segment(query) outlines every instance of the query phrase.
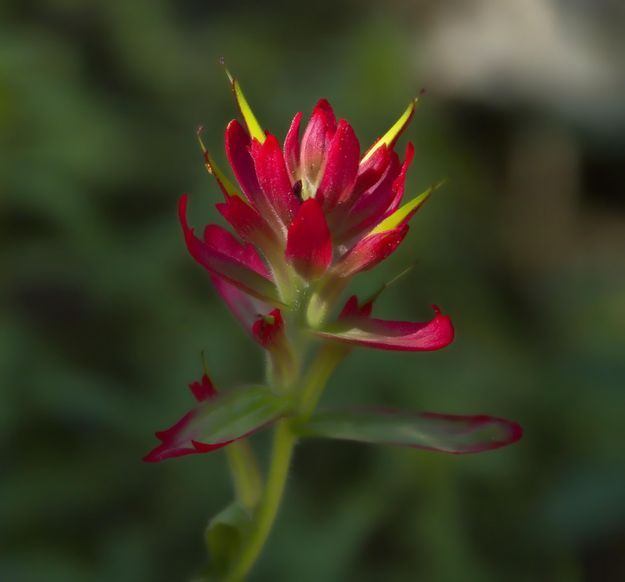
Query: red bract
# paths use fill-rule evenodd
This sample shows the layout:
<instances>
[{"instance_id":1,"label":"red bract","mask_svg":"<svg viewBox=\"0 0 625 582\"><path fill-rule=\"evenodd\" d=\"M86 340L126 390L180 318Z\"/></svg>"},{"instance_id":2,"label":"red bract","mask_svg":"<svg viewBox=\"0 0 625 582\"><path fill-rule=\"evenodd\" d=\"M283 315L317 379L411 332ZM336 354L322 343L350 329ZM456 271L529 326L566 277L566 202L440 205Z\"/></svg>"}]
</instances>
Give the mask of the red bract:
<instances>
[{"instance_id":1,"label":"red bract","mask_svg":"<svg viewBox=\"0 0 625 582\"><path fill-rule=\"evenodd\" d=\"M315 198L307 199L301 206L289 228L286 249L286 258L300 275L307 279L317 279L323 275L332 261L332 241L330 232L321 207Z\"/></svg>"},{"instance_id":2,"label":"red bract","mask_svg":"<svg viewBox=\"0 0 625 582\"><path fill-rule=\"evenodd\" d=\"M209 445L195 441L192 428L193 421L197 416L197 410L195 409L186 414L170 428L154 434L162 442L143 458L145 462L156 462L175 457L214 450L227 445L230 441ZM217 392L212 382L205 372L200 381L193 382L188 386L198 403L217 397Z\"/></svg>"},{"instance_id":3,"label":"red bract","mask_svg":"<svg viewBox=\"0 0 625 582\"><path fill-rule=\"evenodd\" d=\"M435 316L431 321L423 323L417 323L398 321L391 321L376 319L370 317L372 306L370 302L365 303L362 307L358 307L358 300L352 296L341 313L340 319L336 323L313 332L318 336L328 340L365 347L399 351L431 351L443 348L450 344L454 337L454 331L449 317L442 315L438 307L434 306Z\"/></svg>"},{"instance_id":4,"label":"red bract","mask_svg":"<svg viewBox=\"0 0 625 582\"><path fill-rule=\"evenodd\" d=\"M280 339L284 332L284 324L281 313L279 309L274 309L267 315L259 317L254 323L252 327L252 332L255 339L265 348L269 348L277 343Z\"/></svg>"}]
</instances>

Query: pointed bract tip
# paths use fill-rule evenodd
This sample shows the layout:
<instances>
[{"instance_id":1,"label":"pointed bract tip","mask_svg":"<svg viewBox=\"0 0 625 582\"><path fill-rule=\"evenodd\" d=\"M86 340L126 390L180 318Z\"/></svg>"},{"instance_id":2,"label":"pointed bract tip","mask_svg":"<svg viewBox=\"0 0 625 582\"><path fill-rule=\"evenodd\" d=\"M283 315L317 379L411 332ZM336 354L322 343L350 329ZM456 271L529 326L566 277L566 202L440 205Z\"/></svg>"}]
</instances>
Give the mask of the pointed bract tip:
<instances>
[{"instance_id":1,"label":"pointed bract tip","mask_svg":"<svg viewBox=\"0 0 625 582\"><path fill-rule=\"evenodd\" d=\"M208 171L212 174L212 170L209 158L207 149L202 138L202 135L204 131L204 127L200 125L196 131L196 137L198 141L201 150L204 157L205 162L207 166Z\"/></svg>"},{"instance_id":2,"label":"pointed bract tip","mask_svg":"<svg viewBox=\"0 0 625 582\"><path fill-rule=\"evenodd\" d=\"M222 56L219 60L219 64L224 67L224 70L226 74L230 84L233 85L235 81L234 77L233 76L227 66L225 60L226 59Z\"/></svg>"},{"instance_id":3,"label":"pointed bract tip","mask_svg":"<svg viewBox=\"0 0 625 582\"><path fill-rule=\"evenodd\" d=\"M205 350L201 350L200 355L202 367L204 375L208 376L207 363Z\"/></svg>"},{"instance_id":4,"label":"pointed bract tip","mask_svg":"<svg viewBox=\"0 0 625 582\"><path fill-rule=\"evenodd\" d=\"M411 100L407 107L401 115L391 127L384 135L374 142L372 146L367 150L361 160L361 164L365 162L385 143L389 148L393 148L401 135L410 123L414 115L419 98L417 97Z\"/></svg>"},{"instance_id":5,"label":"pointed bract tip","mask_svg":"<svg viewBox=\"0 0 625 582\"><path fill-rule=\"evenodd\" d=\"M373 307L373 302L370 300L360 304L356 295L350 296L338 317L339 320L344 319L363 317L368 317L371 315Z\"/></svg>"},{"instance_id":6,"label":"pointed bract tip","mask_svg":"<svg viewBox=\"0 0 625 582\"><path fill-rule=\"evenodd\" d=\"M233 93L237 107L244 120L248 134L262 143L264 142L266 137L262 127L256 118L247 100L237 79L232 76L227 68L225 70L231 85L231 89Z\"/></svg>"},{"instance_id":7,"label":"pointed bract tip","mask_svg":"<svg viewBox=\"0 0 625 582\"><path fill-rule=\"evenodd\" d=\"M142 461L146 463L154 463L159 461L157 454L154 451L150 451L149 453L142 458Z\"/></svg>"},{"instance_id":8,"label":"pointed bract tip","mask_svg":"<svg viewBox=\"0 0 625 582\"><path fill-rule=\"evenodd\" d=\"M385 285L386 289L387 288L397 283L401 279L411 272L415 268L416 264L416 260L411 263L399 273L390 279Z\"/></svg>"},{"instance_id":9,"label":"pointed bract tip","mask_svg":"<svg viewBox=\"0 0 625 582\"><path fill-rule=\"evenodd\" d=\"M400 281L403 278L414 269L416 263L412 262L414 263L410 264L400 272L389 280L381 285L379 289L372 294L366 302L366 304L370 303L373 307L373 303L378 300L378 299L383 292Z\"/></svg>"},{"instance_id":10,"label":"pointed bract tip","mask_svg":"<svg viewBox=\"0 0 625 582\"><path fill-rule=\"evenodd\" d=\"M205 372L200 381L195 381L188 385L195 399L199 402L213 398L217 396L217 391L215 387L207 374Z\"/></svg>"},{"instance_id":11,"label":"pointed bract tip","mask_svg":"<svg viewBox=\"0 0 625 582\"><path fill-rule=\"evenodd\" d=\"M317 102L314 109L319 109L332 110L332 108L329 102L326 98L322 98L317 101Z\"/></svg>"}]
</instances>

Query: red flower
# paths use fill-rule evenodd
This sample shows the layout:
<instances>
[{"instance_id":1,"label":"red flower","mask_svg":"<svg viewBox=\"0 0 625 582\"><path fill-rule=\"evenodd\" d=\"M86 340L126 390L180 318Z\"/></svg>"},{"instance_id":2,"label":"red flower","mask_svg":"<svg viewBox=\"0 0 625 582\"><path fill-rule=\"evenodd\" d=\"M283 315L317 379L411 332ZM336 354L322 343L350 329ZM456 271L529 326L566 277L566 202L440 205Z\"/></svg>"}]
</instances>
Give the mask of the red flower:
<instances>
[{"instance_id":1,"label":"red flower","mask_svg":"<svg viewBox=\"0 0 625 582\"><path fill-rule=\"evenodd\" d=\"M306 289L343 288L354 275L372 268L392 254L407 235L410 219L432 192L432 188L402 206L406 173L415 152L409 143L403 164L394 150L395 143L412 118L417 101L412 101L398 121L361 156L359 143L350 124L343 119L337 121L331 106L326 100L319 100L302 134L300 130L302 113L295 115L282 151L275 136L261 130L237 84L234 92L246 125L234 120L226 128L226 152L241 191L231 184L204 149L207 169L216 178L226 200L216 206L242 240L238 240L216 225L207 226L203 239L198 238L187 222L187 195L180 198L180 219L189 251L195 260L208 270L217 289L235 315L248 329L274 308L293 309ZM383 349L440 349L453 340L452 326L419 325L419 342L405 340L401 348L385 340L389 326L397 328L397 322L367 322L367 341L358 341L352 333L349 341ZM318 307L310 307L308 322L311 328L317 328L331 308L330 302L322 299ZM341 339L326 331L318 333L319 337ZM381 333L379 342L374 339L377 331Z\"/></svg>"},{"instance_id":2,"label":"red flower","mask_svg":"<svg viewBox=\"0 0 625 582\"><path fill-rule=\"evenodd\" d=\"M190 255L207 270L218 293L249 335L268 352L270 385L236 389L217 394L207 376L189 386L200 403L171 428L155 434L161 442L144 460L151 461L212 450L244 437L286 415L310 421L299 428L302 435L385 442L458 453L486 450L516 441L521 434L519 425L494 417L345 412L313 416L314 406L302 415L301 386L310 357L305 353L314 338L326 343L328 352L341 359L353 346L398 351L427 351L443 349L453 341L454 331L450 319L434 306L435 316L428 322L418 323L375 319L371 315L375 297L361 305L353 295L332 322L341 293L356 274L373 268L396 250L408 233L411 218L434 191L434 187L403 203L406 174L414 155L413 145L408 143L403 162L394 150L397 140L411 121L417 103L414 99L394 125L363 154L351 124L343 119L337 121L329 102L320 99L302 133L302 113L296 113L281 149L275 136L262 130L236 82L232 80L233 89L244 123L233 119L226 128L225 149L238 187L217 166L200 139L206 165L225 197L216 207L237 236L218 225L207 225L200 238L187 222L188 195L181 196L178 215ZM329 372L322 356L321 383Z\"/></svg>"}]
</instances>

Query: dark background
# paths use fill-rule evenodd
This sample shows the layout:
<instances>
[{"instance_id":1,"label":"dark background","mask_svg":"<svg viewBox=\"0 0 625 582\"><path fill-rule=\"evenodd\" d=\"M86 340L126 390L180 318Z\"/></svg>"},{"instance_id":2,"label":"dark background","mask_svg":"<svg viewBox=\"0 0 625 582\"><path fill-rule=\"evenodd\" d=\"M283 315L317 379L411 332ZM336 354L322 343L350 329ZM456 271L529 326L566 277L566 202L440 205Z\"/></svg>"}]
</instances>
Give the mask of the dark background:
<instances>
[{"instance_id":1,"label":"dark background","mask_svg":"<svg viewBox=\"0 0 625 582\"><path fill-rule=\"evenodd\" d=\"M286 499L273 535L252 579L261 581L617 581L625 579L625 41L625 8L621 1L494 0L281 2L15 0L0 2L0 237L2 252L0 350L0 580L8 582L184 582L203 561L202 527L232 496L222 453L146 466L140 459L154 443L153 431L168 426L192 404L185 385L198 376L202 348L217 384L227 386L260 378L264 359L218 301L204 272L187 255L175 214L178 195L191 192L193 224L213 219L219 192L203 167L194 132L203 123L207 145L223 163L223 130L236 111L218 58L223 55L240 80L263 125L282 138L295 111L309 113L318 98L325 97L354 124L363 147L387 129L422 86L428 89L407 136L417 147L406 194L415 195L442 177L450 180L414 219L411 233L395 256L373 273L360 276L355 287L366 293L416 259L416 269L378 302L380 316L417 320L428 317L435 302L451 315L458 331L455 344L441 353L413 354L355 351L332 380L324 402L389 405L451 413L487 413L519 420L526 437L514 447L466 458L328 442L306 442L298 448Z\"/></svg>"}]
</instances>

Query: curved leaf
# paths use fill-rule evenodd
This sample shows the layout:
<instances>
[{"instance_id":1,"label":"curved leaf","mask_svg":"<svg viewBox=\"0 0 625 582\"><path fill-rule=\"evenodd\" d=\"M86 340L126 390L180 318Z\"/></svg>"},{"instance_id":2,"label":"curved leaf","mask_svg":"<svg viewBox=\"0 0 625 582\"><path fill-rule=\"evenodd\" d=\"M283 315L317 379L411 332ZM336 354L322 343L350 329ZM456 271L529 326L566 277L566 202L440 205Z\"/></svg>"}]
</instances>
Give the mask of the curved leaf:
<instances>
[{"instance_id":1,"label":"curved leaf","mask_svg":"<svg viewBox=\"0 0 625 582\"><path fill-rule=\"evenodd\" d=\"M522 428L517 423L496 417L484 415L465 416L441 414L425 412L413 413L385 409L368 410L321 411L315 414L305 423L298 426L297 431L303 437L320 437L369 443L411 447L454 454L477 453L509 445L519 440L522 435Z\"/></svg>"}]
</instances>

